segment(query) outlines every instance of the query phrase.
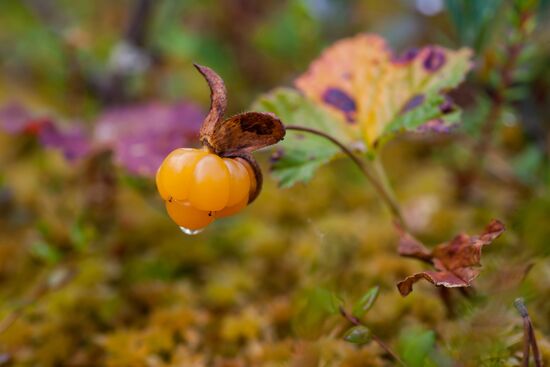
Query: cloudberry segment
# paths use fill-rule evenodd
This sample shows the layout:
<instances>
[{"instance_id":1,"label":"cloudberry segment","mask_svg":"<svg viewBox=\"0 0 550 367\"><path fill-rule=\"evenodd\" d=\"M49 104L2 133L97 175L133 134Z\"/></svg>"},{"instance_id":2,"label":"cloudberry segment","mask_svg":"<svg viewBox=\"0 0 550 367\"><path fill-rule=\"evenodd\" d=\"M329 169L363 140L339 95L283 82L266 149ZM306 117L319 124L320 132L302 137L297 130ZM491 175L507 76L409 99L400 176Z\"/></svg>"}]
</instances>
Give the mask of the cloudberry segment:
<instances>
[{"instance_id":1,"label":"cloudberry segment","mask_svg":"<svg viewBox=\"0 0 550 367\"><path fill-rule=\"evenodd\" d=\"M230 176L229 171L222 158L214 154L209 154L199 160L195 167L189 193L189 200L193 207L200 210L207 211L217 211L223 209L228 203L230 187Z\"/></svg>"},{"instance_id":2,"label":"cloudberry segment","mask_svg":"<svg viewBox=\"0 0 550 367\"><path fill-rule=\"evenodd\" d=\"M188 203L184 203L176 201L165 201L166 209L171 219L178 225L191 230L195 230L203 228L212 222L214 218L209 212L196 209Z\"/></svg>"},{"instance_id":3,"label":"cloudberry segment","mask_svg":"<svg viewBox=\"0 0 550 367\"><path fill-rule=\"evenodd\" d=\"M256 176L251 166L245 159L238 157L234 160L244 166L248 173L250 180L249 196L251 196L256 192L257 188Z\"/></svg>"},{"instance_id":4,"label":"cloudberry segment","mask_svg":"<svg viewBox=\"0 0 550 367\"><path fill-rule=\"evenodd\" d=\"M193 173L196 165L199 160L208 154L207 152L195 149L185 148L181 148L173 151L167 156L157 172L156 181L159 192L164 200L169 200L173 199L181 201L188 199L189 191L193 177Z\"/></svg>"},{"instance_id":5,"label":"cloudberry segment","mask_svg":"<svg viewBox=\"0 0 550 367\"><path fill-rule=\"evenodd\" d=\"M248 200L248 196L244 197L241 201L236 204L232 206L229 206L220 211L212 213L215 218L221 218L233 215L239 212L247 206Z\"/></svg>"},{"instance_id":6,"label":"cloudberry segment","mask_svg":"<svg viewBox=\"0 0 550 367\"><path fill-rule=\"evenodd\" d=\"M249 193L250 189L250 177L245 167L239 162L233 159L229 158L224 158L223 160L227 167L229 171L230 175L230 184L229 197L227 207L232 206L244 200L248 200Z\"/></svg>"}]
</instances>

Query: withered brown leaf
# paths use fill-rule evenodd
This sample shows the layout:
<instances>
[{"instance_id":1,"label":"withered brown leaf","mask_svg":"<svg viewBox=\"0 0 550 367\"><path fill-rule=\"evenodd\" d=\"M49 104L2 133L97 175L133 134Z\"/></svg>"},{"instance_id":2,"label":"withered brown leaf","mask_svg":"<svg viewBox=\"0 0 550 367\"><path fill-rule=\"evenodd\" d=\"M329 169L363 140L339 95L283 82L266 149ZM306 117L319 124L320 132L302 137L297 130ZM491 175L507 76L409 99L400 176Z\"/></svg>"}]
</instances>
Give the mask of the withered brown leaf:
<instances>
[{"instance_id":1,"label":"withered brown leaf","mask_svg":"<svg viewBox=\"0 0 550 367\"><path fill-rule=\"evenodd\" d=\"M470 286L472 281L480 274L480 261L482 248L491 243L504 232L505 228L501 221L493 219L480 236L470 236L466 234L460 234L449 242L441 244L430 251L419 241L409 234L400 229L399 254L406 257L413 257L432 264L436 270L419 272L408 277L398 283L397 287L400 293L404 296L408 295L413 289L413 284L422 278L435 285L449 288Z\"/></svg>"},{"instance_id":2,"label":"withered brown leaf","mask_svg":"<svg viewBox=\"0 0 550 367\"><path fill-rule=\"evenodd\" d=\"M217 154L223 156L231 155L237 152L249 153L274 144L283 139L285 132L284 124L272 113L252 112L247 112L223 119L227 104L227 92L223 81L219 75L208 67L195 64L195 66L205 78L211 90L211 108L201 127L200 134L201 142Z\"/></svg>"}]
</instances>

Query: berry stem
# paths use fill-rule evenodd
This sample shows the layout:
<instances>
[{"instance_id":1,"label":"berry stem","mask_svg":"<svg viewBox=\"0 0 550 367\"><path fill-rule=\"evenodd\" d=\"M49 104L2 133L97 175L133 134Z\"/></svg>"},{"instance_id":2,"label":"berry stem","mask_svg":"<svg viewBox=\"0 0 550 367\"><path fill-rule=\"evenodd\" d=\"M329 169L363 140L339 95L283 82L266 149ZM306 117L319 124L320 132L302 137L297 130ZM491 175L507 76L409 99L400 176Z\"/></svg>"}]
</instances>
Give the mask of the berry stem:
<instances>
[{"instance_id":1,"label":"berry stem","mask_svg":"<svg viewBox=\"0 0 550 367\"><path fill-rule=\"evenodd\" d=\"M404 229L408 230L408 227L401 212L400 207L395 198L384 174L381 178L382 181L379 180L376 174L372 172L369 166L360 158L341 142L332 136L322 131L312 128L294 125L285 125L285 130L292 130L310 133L325 138L340 148L343 153L347 155L362 172L367 179L373 186L380 197L387 206L394 217Z\"/></svg>"}]
</instances>

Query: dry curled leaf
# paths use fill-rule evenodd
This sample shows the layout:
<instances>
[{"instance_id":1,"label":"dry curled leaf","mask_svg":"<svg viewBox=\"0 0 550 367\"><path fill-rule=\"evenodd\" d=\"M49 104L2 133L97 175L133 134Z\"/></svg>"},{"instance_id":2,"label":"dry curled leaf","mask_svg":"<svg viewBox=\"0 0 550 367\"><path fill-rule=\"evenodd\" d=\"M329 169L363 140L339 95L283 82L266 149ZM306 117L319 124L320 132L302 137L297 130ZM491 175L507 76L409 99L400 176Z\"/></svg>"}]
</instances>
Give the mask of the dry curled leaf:
<instances>
[{"instance_id":1,"label":"dry curled leaf","mask_svg":"<svg viewBox=\"0 0 550 367\"><path fill-rule=\"evenodd\" d=\"M416 258L434 265L435 271L425 271L411 275L397 284L398 290L404 296L408 295L413 289L413 284L422 278L435 285L449 288L470 286L472 281L480 274L480 261L482 248L491 243L504 232L505 228L502 222L498 220L492 220L480 236L470 236L466 234L460 234L449 242L439 245L430 251L419 241L409 234L401 230L399 252L401 256Z\"/></svg>"}]
</instances>

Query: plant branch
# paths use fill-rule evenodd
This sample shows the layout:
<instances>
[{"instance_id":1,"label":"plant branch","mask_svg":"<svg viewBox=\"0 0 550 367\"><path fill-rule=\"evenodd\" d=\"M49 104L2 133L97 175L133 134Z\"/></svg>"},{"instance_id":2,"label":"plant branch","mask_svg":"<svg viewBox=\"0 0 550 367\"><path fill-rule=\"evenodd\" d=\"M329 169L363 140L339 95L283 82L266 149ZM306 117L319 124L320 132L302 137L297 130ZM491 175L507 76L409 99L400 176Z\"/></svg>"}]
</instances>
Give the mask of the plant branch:
<instances>
[{"instance_id":1,"label":"plant branch","mask_svg":"<svg viewBox=\"0 0 550 367\"><path fill-rule=\"evenodd\" d=\"M144 47L146 42L146 38L151 16L153 4L153 0L140 0L136 2L128 23L125 36L126 41L134 44L139 47Z\"/></svg>"},{"instance_id":2,"label":"plant branch","mask_svg":"<svg viewBox=\"0 0 550 367\"><path fill-rule=\"evenodd\" d=\"M518 298L513 302L516 308L521 316L523 320L524 335L523 356L522 366L527 367L529 366L530 354L530 347L532 350L535 363L535 367L543 367L542 359L534 333L533 326L523 299L524 298Z\"/></svg>"},{"instance_id":3,"label":"plant branch","mask_svg":"<svg viewBox=\"0 0 550 367\"><path fill-rule=\"evenodd\" d=\"M507 44L504 51L505 54L504 61L498 71L499 75L501 81L490 94L493 103L486 122L482 129L480 138L477 145L474 149L476 170L481 169L484 163L485 157L491 145L493 136L507 101L506 93L514 83L514 74L520 61L519 58L525 46L526 41L532 31L533 30L529 30L528 24L535 15L534 9L514 9L518 14L519 22L514 30L517 34L519 39Z\"/></svg>"},{"instance_id":4,"label":"plant branch","mask_svg":"<svg viewBox=\"0 0 550 367\"><path fill-rule=\"evenodd\" d=\"M284 129L310 133L325 138L340 148L344 154L346 154L361 171L370 182L389 209L391 213L404 229L408 229L408 227L401 212L400 207L389 188L389 185L382 183L366 164L363 160L362 160L341 142L332 136L322 131L312 128L294 125L286 125Z\"/></svg>"},{"instance_id":5,"label":"plant branch","mask_svg":"<svg viewBox=\"0 0 550 367\"><path fill-rule=\"evenodd\" d=\"M119 42L115 45L111 51L110 59L107 72L100 84L99 89L99 98L106 104L114 104L127 100L127 80L128 76L145 70L151 66L152 58L146 47L147 39L147 34L156 2L151 0L136 0L131 11L124 34Z\"/></svg>"}]
</instances>

